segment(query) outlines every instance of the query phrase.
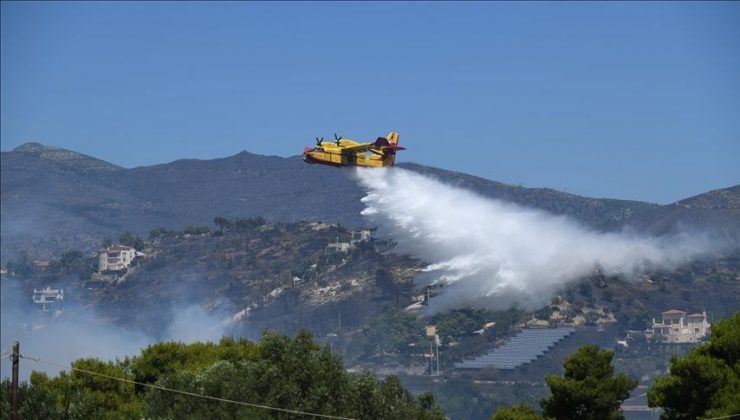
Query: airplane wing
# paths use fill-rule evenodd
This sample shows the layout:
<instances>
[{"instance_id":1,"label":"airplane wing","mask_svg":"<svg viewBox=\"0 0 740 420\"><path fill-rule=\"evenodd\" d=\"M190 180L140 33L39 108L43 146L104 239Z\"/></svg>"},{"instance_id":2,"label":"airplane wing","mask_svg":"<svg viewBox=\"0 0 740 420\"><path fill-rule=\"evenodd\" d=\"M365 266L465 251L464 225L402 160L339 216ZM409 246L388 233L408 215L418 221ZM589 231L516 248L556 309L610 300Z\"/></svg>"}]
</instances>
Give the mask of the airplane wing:
<instances>
[{"instance_id":1,"label":"airplane wing","mask_svg":"<svg viewBox=\"0 0 740 420\"><path fill-rule=\"evenodd\" d=\"M344 147L343 146L342 150L348 152L360 152L365 151L369 149L373 146L373 143L362 143L357 145Z\"/></svg>"}]
</instances>

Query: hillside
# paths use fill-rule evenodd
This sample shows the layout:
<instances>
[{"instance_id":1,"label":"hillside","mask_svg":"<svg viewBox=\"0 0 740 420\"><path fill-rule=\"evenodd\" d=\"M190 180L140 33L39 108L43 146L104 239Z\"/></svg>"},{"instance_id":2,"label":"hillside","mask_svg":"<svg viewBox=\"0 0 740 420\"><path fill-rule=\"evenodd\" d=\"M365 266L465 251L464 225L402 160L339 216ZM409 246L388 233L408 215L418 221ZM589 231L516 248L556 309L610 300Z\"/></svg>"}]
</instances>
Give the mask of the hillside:
<instances>
[{"instance_id":1,"label":"hillside","mask_svg":"<svg viewBox=\"0 0 740 420\"><path fill-rule=\"evenodd\" d=\"M125 229L144 235L153 227L160 226L177 229L211 220L216 216L234 217L261 216L275 222L291 222L301 220L325 221L350 226L362 225L360 198L364 193L352 178L352 170L304 164L299 157L284 158L258 155L243 152L226 158L209 160L181 160L165 164L127 169L72 151L30 143L0 154L2 213L2 247L4 258L14 257L23 248L40 257L52 258L69 248L95 249L104 237L114 238ZM617 230L625 226L652 232L664 232L684 223L715 229L737 237L740 230L738 187L715 191L666 206L633 201L588 198L544 188L528 188L504 184L465 174L404 162L400 167L438 178L486 196L501 199L571 217L590 227L601 230Z\"/></svg>"},{"instance_id":2,"label":"hillside","mask_svg":"<svg viewBox=\"0 0 740 420\"><path fill-rule=\"evenodd\" d=\"M562 288L551 304L532 313L514 309L502 311L462 309L429 315L404 310L422 291L413 281L425 265L422 261L393 254L393 244L382 241L360 242L346 254L327 249L328 244L351 239L350 230L339 226L313 222L272 224L253 223L250 228L194 234L163 232L145 241L140 248L148 255L139 258L124 277L93 275L97 259L67 256L45 268L33 267L27 275L3 276L3 331L22 325L26 335L43 337L51 330L73 323L73 330L92 328L89 324L77 323L78 314L90 311L95 316L85 320L121 336L124 330L142 331L155 339L167 339L169 328L184 314L186 328L198 328L198 334L208 334L208 329L221 325L226 335L256 338L266 329L292 334L303 328L310 331L325 344L330 333L334 352L341 354L347 366L357 370L368 368L381 375L406 372L421 383L416 389L433 389L452 418L488 418L494 406L523 401L516 389L529 383L541 384L543 374L559 370L564 358L577 344L596 343L609 348L629 330L643 331L661 311L673 307L693 311L706 310L719 320L740 307L740 259L737 255L688 263L673 272L649 272L636 279L607 277L597 271ZM526 324L545 325L563 323L577 325L577 333L565 344L533 364L516 371L456 371L453 362L487 351ZM53 319L27 298L33 290L48 286L65 289L64 312ZM437 325L444 378L419 378L426 368L424 353L430 344L424 326ZM663 369L671 351L666 350L642 364L643 352L624 357L623 367L636 377L654 373L656 366ZM498 381L496 392L485 394L485 401L458 406L452 400L461 396L474 398L492 381ZM4 293L11 283L21 289L21 295ZM193 306L205 309L197 313L200 323L190 315ZM20 315L7 316L5 311L18 306ZM496 323L481 334L474 331L492 322ZM465 391L448 388L465 383ZM23 343L33 343L30 336L22 336ZM476 407L478 414L465 411ZM63 340L56 346L70 346ZM432 290L431 306L436 301Z\"/></svg>"},{"instance_id":3,"label":"hillside","mask_svg":"<svg viewBox=\"0 0 740 420\"><path fill-rule=\"evenodd\" d=\"M33 268L29 273L2 278L15 284L29 297L33 290L48 286L65 289L65 305L71 308L78 306L95 309L97 323L142 330L152 337L161 337L178 312L192 305L198 306L228 322L229 329L241 335L254 336L265 328L291 333L307 328L320 337L332 332L340 332L351 360L382 364L388 361L374 353L390 354L407 364L414 349L407 346L410 342L423 342L423 322L438 323L443 344L460 341L466 344L445 351L458 358L484 349L518 323L535 318L576 324L617 323L620 332L626 329L643 330L651 318L670 307L710 311L720 318L740 306L740 258L735 254L720 258L693 261L672 272L648 272L635 279L608 277L597 271L562 288L550 305L530 314L520 310L495 311L463 309L437 314L422 322L417 313L401 311L424 291L413 280L426 265L422 261L394 254L392 244L376 240L358 243L346 253L333 251L327 244L350 241L351 231L340 226L311 222L283 224L261 224L237 231L213 232L194 235L170 231L144 242L141 248L146 254L122 277L93 275L97 262L95 258L63 259L46 268ZM472 331L492 320L498 325L481 336L471 336Z\"/></svg>"},{"instance_id":4,"label":"hillside","mask_svg":"<svg viewBox=\"0 0 740 420\"><path fill-rule=\"evenodd\" d=\"M718 237L731 238L736 242L740 241L740 185L727 188L714 190L667 205L649 209L642 213L628 225L638 231L648 231L655 234L663 234L679 227L691 231L708 231Z\"/></svg>"},{"instance_id":5,"label":"hillside","mask_svg":"<svg viewBox=\"0 0 740 420\"><path fill-rule=\"evenodd\" d=\"M216 232L192 235L175 232L165 233L143 243L142 249L147 255L137 260L124 277L96 275L97 258L83 258L71 264L55 263L48 268L33 267L28 275L11 266L16 275L2 278L19 286L25 295L47 286L65 289L65 305L95 308L99 323L140 329L152 337L160 337L179 309L195 305L224 319L233 319L236 330L258 332L267 327L293 333L303 328L325 334L335 329L339 321L345 330L362 326L368 317L380 313L386 304L406 305L411 302L413 279L422 266L419 261L392 254L383 255L378 252L388 246L384 243L361 242L348 252L336 252L326 247L335 241L348 242L351 238L350 231L339 226L312 222L302 222L293 224L265 224L238 231Z\"/></svg>"}]
</instances>

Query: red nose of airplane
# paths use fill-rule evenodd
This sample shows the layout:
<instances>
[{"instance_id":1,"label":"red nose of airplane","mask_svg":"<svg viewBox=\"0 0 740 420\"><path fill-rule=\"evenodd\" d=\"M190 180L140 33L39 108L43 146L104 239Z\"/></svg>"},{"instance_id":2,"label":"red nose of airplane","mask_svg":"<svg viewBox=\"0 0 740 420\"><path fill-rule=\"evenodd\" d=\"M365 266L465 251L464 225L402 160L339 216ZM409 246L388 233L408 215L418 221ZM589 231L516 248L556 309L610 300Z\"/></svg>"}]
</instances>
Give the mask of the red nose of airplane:
<instances>
[{"instance_id":1,"label":"red nose of airplane","mask_svg":"<svg viewBox=\"0 0 740 420\"><path fill-rule=\"evenodd\" d=\"M312 148L308 147L304 147L304 154L309 152L312 151Z\"/></svg>"}]
</instances>

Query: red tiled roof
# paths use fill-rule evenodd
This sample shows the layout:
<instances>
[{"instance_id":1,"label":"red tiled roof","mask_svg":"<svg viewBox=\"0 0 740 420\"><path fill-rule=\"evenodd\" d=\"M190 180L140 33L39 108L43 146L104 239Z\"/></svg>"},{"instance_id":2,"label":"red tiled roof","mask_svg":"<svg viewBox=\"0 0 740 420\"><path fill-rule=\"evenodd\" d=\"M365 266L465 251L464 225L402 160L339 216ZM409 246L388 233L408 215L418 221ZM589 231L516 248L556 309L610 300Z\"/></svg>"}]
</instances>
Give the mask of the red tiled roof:
<instances>
[{"instance_id":1,"label":"red tiled roof","mask_svg":"<svg viewBox=\"0 0 740 420\"><path fill-rule=\"evenodd\" d=\"M679 310L675 309L672 309L662 312L662 315L683 315L687 313L684 311Z\"/></svg>"}]
</instances>

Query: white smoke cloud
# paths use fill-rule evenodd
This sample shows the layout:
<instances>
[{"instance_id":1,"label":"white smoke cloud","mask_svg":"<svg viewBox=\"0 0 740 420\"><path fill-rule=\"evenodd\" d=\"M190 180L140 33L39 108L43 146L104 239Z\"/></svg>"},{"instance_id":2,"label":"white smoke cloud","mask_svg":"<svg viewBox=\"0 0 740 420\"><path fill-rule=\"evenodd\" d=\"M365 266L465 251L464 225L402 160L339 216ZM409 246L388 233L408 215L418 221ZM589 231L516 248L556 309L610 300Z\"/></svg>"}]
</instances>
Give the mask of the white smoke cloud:
<instances>
[{"instance_id":1,"label":"white smoke cloud","mask_svg":"<svg viewBox=\"0 0 740 420\"><path fill-rule=\"evenodd\" d=\"M206 313L202 307L196 305L192 305L187 307L175 309L175 316L172 322L167 328L165 336L167 341L177 341L185 343L192 343L198 341L205 341L218 342L225 333L225 328L228 324L223 321L224 314L218 315Z\"/></svg>"},{"instance_id":2,"label":"white smoke cloud","mask_svg":"<svg viewBox=\"0 0 740 420\"><path fill-rule=\"evenodd\" d=\"M413 255L430 263L425 270L432 283L445 280L448 285L434 302L433 311L465 307L484 307L501 309L516 305L530 309L538 308L547 303L559 287L599 268L606 274L632 276L646 269L671 269L707 253L713 248L707 236L686 233L660 238L641 237L624 233L599 233L591 231L568 218L479 196L472 192L399 168L372 170L358 168L357 177L368 193L362 200L366 207L362 214L379 228L379 234L388 236L397 242L397 252Z\"/></svg>"},{"instance_id":3,"label":"white smoke cloud","mask_svg":"<svg viewBox=\"0 0 740 420\"><path fill-rule=\"evenodd\" d=\"M93 310L78 304L67 304L61 312L53 310L45 312L31 302L31 296L23 293L13 280L5 277L1 280L0 331L0 350L8 352L14 339L19 341L21 354L30 357L37 357L44 361L68 365L79 358L95 357L106 360L138 355L142 349L159 341L178 341L189 343L196 341L219 341L229 326L223 320L224 314L207 313L200 305L172 307L173 319L165 328L163 337L153 337L142 332L104 323ZM20 365L20 378L27 381L32 370L42 371L54 376L63 369L46 364L36 363L31 359L23 359ZM10 376L11 364L6 356L0 362L0 379Z\"/></svg>"}]
</instances>

